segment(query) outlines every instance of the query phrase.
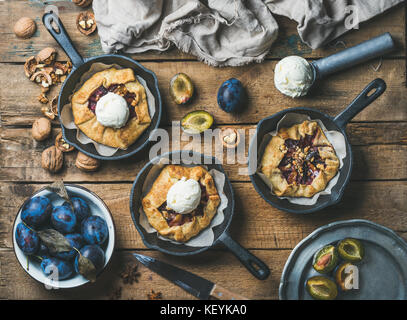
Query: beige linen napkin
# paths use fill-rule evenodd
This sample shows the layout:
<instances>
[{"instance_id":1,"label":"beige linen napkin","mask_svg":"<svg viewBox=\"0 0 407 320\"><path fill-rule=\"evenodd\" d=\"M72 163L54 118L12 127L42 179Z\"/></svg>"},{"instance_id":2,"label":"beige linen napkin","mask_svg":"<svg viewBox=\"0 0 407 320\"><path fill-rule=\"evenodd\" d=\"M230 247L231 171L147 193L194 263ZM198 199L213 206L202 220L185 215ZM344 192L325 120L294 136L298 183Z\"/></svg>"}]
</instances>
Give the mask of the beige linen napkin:
<instances>
[{"instance_id":1,"label":"beige linen napkin","mask_svg":"<svg viewBox=\"0 0 407 320\"><path fill-rule=\"evenodd\" d=\"M120 51L128 53L137 53L153 50L165 51L173 44L182 51L192 54L212 66L237 66L255 62L262 62L277 37L278 27L272 13L289 17L298 23L297 29L302 40L312 48L317 48L336 38L349 30L355 25L355 21L361 23L404 1L402 0L119 0L93 0L93 7L103 50L108 53Z\"/></svg>"},{"instance_id":2,"label":"beige linen napkin","mask_svg":"<svg viewBox=\"0 0 407 320\"><path fill-rule=\"evenodd\" d=\"M405 0L265 0L265 1L272 13L285 16L296 21L298 24L297 29L302 41L314 49L322 46L355 27L358 28L358 24L366 21L403 2Z\"/></svg>"}]
</instances>

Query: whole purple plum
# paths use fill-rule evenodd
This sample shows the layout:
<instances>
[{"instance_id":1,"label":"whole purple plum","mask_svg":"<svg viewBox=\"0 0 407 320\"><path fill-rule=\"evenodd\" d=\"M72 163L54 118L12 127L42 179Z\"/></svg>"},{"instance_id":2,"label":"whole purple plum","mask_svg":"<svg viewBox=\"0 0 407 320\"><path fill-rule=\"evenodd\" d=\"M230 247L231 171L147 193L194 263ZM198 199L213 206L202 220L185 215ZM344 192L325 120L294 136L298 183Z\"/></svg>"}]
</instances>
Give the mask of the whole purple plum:
<instances>
[{"instance_id":1,"label":"whole purple plum","mask_svg":"<svg viewBox=\"0 0 407 320\"><path fill-rule=\"evenodd\" d=\"M105 255L103 250L97 245L85 245L80 251L83 257L87 258L88 259L92 262L95 267L97 272L101 271L103 268L105 261ZM79 273L78 265L79 259L79 254L75 257L75 261L74 266L77 273Z\"/></svg>"},{"instance_id":2,"label":"whole purple plum","mask_svg":"<svg viewBox=\"0 0 407 320\"><path fill-rule=\"evenodd\" d=\"M49 221L50 216L52 209L52 205L50 201L47 197L40 196L36 196L27 201L23 207L21 213L21 219L29 226L35 229L40 227L44 225L45 223Z\"/></svg>"},{"instance_id":3,"label":"whole purple plum","mask_svg":"<svg viewBox=\"0 0 407 320\"><path fill-rule=\"evenodd\" d=\"M26 254L31 255L36 254L39 249L40 245L40 240L36 232L31 229L28 227L23 223L19 223L16 228L15 235L16 242L19 248Z\"/></svg>"},{"instance_id":4,"label":"whole purple plum","mask_svg":"<svg viewBox=\"0 0 407 320\"><path fill-rule=\"evenodd\" d=\"M63 206L58 206L54 207L54 208L51 215L51 222L54 228L58 231L64 234L71 233L73 233L75 229L77 222L76 216L75 215L71 207L70 206L62 205Z\"/></svg>"},{"instance_id":5,"label":"whole purple plum","mask_svg":"<svg viewBox=\"0 0 407 320\"><path fill-rule=\"evenodd\" d=\"M103 244L108 237L109 233L107 225L104 219L98 216L90 216L82 222L81 231L83 237L88 244Z\"/></svg>"}]
</instances>

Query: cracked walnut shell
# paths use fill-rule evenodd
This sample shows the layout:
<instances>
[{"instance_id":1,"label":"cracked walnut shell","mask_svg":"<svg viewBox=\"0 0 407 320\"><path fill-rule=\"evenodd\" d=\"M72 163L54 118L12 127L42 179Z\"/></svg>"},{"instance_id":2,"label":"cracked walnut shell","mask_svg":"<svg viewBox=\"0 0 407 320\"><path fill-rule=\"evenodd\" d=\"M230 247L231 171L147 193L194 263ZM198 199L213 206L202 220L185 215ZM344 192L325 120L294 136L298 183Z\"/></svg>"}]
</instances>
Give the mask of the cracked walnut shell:
<instances>
[{"instance_id":1,"label":"cracked walnut shell","mask_svg":"<svg viewBox=\"0 0 407 320\"><path fill-rule=\"evenodd\" d=\"M28 17L22 17L15 23L14 28L14 32L16 36L23 39L27 39L32 37L36 30L36 24L34 20Z\"/></svg>"},{"instance_id":2,"label":"cracked walnut shell","mask_svg":"<svg viewBox=\"0 0 407 320\"><path fill-rule=\"evenodd\" d=\"M34 74L36 69L37 69L37 61L35 57L33 56L32 56L28 58L25 63L24 66L25 75L29 78Z\"/></svg>"},{"instance_id":3,"label":"cracked walnut shell","mask_svg":"<svg viewBox=\"0 0 407 320\"><path fill-rule=\"evenodd\" d=\"M85 11L87 12L82 12L78 15L76 23L77 23L77 27L80 32L85 35L89 35L93 33L96 29L97 27L95 18L93 13L89 11Z\"/></svg>"},{"instance_id":4,"label":"cracked walnut shell","mask_svg":"<svg viewBox=\"0 0 407 320\"><path fill-rule=\"evenodd\" d=\"M57 148L63 152L70 152L74 150L75 148L69 144L63 139L62 132L60 132L57 136L55 140L55 145Z\"/></svg>"},{"instance_id":5,"label":"cracked walnut shell","mask_svg":"<svg viewBox=\"0 0 407 320\"><path fill-rule=\"evenodd\" d=\"M83 153L79 151L77 155L76 161L75 164L79 169L86 172L90 172L95 171L99 168L101 162L97 159L90 157Z\"/></svg>"},{"instance_id":6,"label":"cracked walnut shell","mask_svg":"<svg viewBox=\"0 0 407 320\"><path fill-rule=\"evenodd\" d=\"M87 7L92 4L93 0L72 0L73 3L80 7Z\"/></svg>"},{"instance_id":7,"label":"cracked walnut shell","mask_svg":"<svg viewBox=\"0 0 407 320\"><path fill-rule=\"evenodd\" d=\"M57 172L62 168L63 162L63 152L54 146L51 146L43 151L42 156L42 167L52 173L56 173Z\"/></svg>"},{"instance_id":8,"label":"cracked walnut shell","mask_svg":"<svg viewBox=\"0 0 407 320\"><path fill-rule=\"evenodd\" d=\"M41 64L49 65L53 63L55 60L57 53L56 49L55 49L51 47L48 47L43 49L37 54L36 58L38 63Z\"/></svg>"}]
</instances>

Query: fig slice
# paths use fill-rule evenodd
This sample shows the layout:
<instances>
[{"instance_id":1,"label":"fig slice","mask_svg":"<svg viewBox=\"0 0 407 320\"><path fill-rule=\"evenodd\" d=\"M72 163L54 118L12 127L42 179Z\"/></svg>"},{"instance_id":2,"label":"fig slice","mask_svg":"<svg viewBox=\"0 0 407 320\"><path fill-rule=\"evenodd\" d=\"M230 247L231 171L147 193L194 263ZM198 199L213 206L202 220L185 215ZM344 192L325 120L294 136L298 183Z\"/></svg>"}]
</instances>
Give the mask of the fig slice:
<instances>
[{"instance_id":1,"label":"fig slice","mask_svg":"<svg viewBox=\"0 0 407 320\"><path fill-rule=\"evenodd\" d=\"M181 126L183 130L187 133L192 134L196 134L201 133L210 128L212 125L214 121L213 116L207 112L202 110L198 110L200 111L195 111L191 112L184 116L182 120L181 121Z\"/></svg>"},{"instance_id":2,"label":"fig slice","mask_svg":"<svg viewBox=\"0 0 407 320\"><path fill-rule=\"evenodd\" d=\"M191 99L194 93L194 86L191 79L190 80L189 76L184 73L179 73L172 77L170 81L170 94L172 98L176 104L184 104L188 103Z\"/></svg>"}]
</instances>

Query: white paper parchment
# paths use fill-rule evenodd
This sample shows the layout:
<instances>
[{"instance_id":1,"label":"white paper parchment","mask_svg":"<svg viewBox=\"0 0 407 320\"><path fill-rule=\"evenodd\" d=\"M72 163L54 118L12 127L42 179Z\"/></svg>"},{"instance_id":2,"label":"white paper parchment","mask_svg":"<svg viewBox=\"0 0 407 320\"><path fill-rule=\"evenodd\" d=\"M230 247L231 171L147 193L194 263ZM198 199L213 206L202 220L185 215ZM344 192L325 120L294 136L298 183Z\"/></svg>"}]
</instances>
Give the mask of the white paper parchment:
<instances>
[{"instance_id":1,"label":"white paper parchment","mask_svg":"<svg viewBox=\"0 0 407 320\"><path fill-rule=\"evenodd\" d=\"M258 159L262 159L265 148L273 136L277 135L279 128L288 128L294 125L301 123L306 120L312 121L316 121L323 131L329 141L333 146L340 163L339 170L335 177L330 180L326 188L322 191L317 193L311 198L301 197L278 197L281 199L286 199L292 203L302 205L314 205L317 201L320 195L324 195L331 194L331 190L336 184L339 178L343 164L343 160L346 156L346 145L345 138L341 132L335 131L328 131L320 119L312 119L308 116L304 114L294 113L287 113L284 117L280 119L275 130L265 135L260 145ZM271 192L274 194L271 183L265 175L260 172L260 165L255 173L261 177L261 178L270 188Z\"/></svg>"}]
</instances>

